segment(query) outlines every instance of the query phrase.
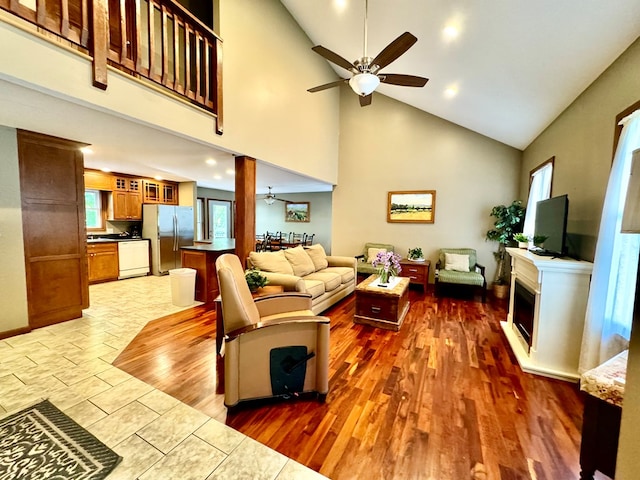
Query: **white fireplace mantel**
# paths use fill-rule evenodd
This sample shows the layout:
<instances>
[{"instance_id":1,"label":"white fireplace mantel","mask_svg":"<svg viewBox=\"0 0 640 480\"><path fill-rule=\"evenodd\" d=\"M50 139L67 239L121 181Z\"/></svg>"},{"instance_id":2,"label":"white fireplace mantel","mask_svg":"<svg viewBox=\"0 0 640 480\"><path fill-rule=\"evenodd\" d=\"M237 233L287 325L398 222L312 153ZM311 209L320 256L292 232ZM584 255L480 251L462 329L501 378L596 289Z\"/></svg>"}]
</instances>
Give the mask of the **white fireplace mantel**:
<instances>
[{"instance_id":1,"label":"white fireplace mantel","mask_svg":"<svg viewBox=\"0 0 640 480\"><path fill-rule=\"evenodd\" d=\"M569 381L579 381L578 367L590 280L593 264L589 262L563 258L541 257L523 249L506 248L512 259L512 275L508 318L501 325L509 343L523 371ZM515 284L518 280L535 294L534 324L530 351L526 351L526 342L513 323Z\"/></svg>"}]
</instances>

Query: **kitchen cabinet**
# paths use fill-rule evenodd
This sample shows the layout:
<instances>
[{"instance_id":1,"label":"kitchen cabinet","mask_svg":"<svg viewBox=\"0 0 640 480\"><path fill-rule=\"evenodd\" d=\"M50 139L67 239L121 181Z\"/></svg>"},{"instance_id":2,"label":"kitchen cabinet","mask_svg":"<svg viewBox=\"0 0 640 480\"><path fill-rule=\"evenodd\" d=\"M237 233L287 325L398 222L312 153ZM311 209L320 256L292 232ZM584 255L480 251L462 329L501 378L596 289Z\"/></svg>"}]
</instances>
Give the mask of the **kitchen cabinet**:
<instances>
[{"instance_id":1,"label":"kitchen cabinet","mask_svg":"<svg viewBox=\"0 0 640 480\"><path fill-rule=\"evenodd\" d=\"M167 182L151 180L143 180L143 203L151 204L155 203L175 205L178 205L178 184L173 182Z\"/></svg>"},{"instance_id":2,"label":"kitchen cabinet","mask_svg":"<svg viewBox=\"0 0 640 480\"><path fill-rule=\"evenodd\" d=\"M119 263L117 242L107 242L103 243L87 244L88 269L89 283L91 284L114 280L117 280L119 275Z\"/></svg>"},{"instance_id":3,"label":"kitchen cabinet","mask_svg":"<svg viewBox=\"0 0 640 480\"><path fill-rule=\"evenodd\" d=\"M142 220L142 188L140 179L117 176L113 180L113 220Z\"/></svg>"},{"instance_id":4,"label":"kitchen cabinet","mask_svg":"<svg viewBox=\"0 0 640 480\"><path fill-rule=\"evenodd\" d=\"M93 190L112 191L112 175L110 174L95 170L84 169L84 188L87 189Z\"/></svg>"}]
</instances>

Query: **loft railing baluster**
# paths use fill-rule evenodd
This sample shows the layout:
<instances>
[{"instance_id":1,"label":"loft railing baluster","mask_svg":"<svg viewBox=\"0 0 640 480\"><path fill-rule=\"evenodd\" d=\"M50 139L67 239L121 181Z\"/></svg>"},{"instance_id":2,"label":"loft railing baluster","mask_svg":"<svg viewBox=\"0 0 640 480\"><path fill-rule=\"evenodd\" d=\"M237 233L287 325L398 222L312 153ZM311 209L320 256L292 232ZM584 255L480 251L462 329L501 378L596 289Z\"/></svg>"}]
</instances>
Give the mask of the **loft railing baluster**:
<instances>
[{"instance_id":1,"label":"loft railing baluster","mask_svg":"<svg viewBox=\"0 0 640 480\"><path fill-rule=\"evenodd\" d=\"M82 18L81 23L82 23L81 28L80 38L80 42L83 47L87 48L89 44L89 11L88 0L81 0L81 7L82 10L81 14Z\"/></svg>"},{"instance_id":2,"label":"loft railing baluster","mask_svg":"<svg viewBox=\"0 0 640 480\"><path fill-rule=\"evenodd\" d=\"M169 87L168 76L168 46L167 23L167 11L166 6L162 5L161 10L162 14L161 19L162 17L162 62L161 83Z\"/></svg>"},{"instance_id":3,"label":"loft railing baluster","mask_svg":"<svg viewBox=\"0 0 640 480\"><path fill-rule=\"evenodd\" d=\"M60 0L61 4L60 5L61 9L60 28L61 35L65 38L69 38L70 34L69 25L69 11L68 0Z\"/></svg>"}]
</instances>

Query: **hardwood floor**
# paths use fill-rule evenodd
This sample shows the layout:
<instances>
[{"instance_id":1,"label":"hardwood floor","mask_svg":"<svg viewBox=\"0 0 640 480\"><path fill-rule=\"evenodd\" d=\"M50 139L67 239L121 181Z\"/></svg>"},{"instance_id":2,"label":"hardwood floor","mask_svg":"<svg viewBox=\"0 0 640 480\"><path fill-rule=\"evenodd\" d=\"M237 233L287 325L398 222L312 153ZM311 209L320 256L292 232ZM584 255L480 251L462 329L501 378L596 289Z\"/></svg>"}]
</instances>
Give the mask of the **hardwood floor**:
<instances>
[{"instance_id":1,"label":"hardwood floor","mask_svg":"<svg viewBox=\"0 0 640 480\"><path fill-rule=\"evenodd\" d=\"M578 459L583 403L576 385L522 373L509 349L498 322L506 318L506 303L491 299L485 304L470 300L450 298L438 299L412 289L410 293L411 308L399 333L353 323L353 295L324 313L331 318L330 392L324 405L314 401L297 401L247 408L228 414L221 393L221 362L215 355L215 310L202 306L150 322L117 359L114 365L255 439L333 479L438 479L566 480L578 478ZM471 468L481 472L472 477Z\"/></svg>"}]
</instances>

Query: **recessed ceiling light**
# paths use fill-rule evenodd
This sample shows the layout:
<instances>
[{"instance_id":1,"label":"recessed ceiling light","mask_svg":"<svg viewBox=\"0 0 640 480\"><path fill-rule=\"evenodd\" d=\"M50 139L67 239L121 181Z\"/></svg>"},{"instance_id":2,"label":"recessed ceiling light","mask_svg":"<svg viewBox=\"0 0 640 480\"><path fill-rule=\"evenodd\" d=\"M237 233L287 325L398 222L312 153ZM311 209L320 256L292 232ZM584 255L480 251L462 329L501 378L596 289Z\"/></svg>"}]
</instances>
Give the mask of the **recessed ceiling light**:
<instances>
[{"instance_id":1,"label":"recessed ceiling light","mask_svg":"<svg viewBox=\"0 0 640 480\"><path fill-rule=\"evenodd\" d=\"M221 175L217 174L213 176L214 179L219 180L222 178Z\"/></svg>"},{"instance_id":2,"label":"recessed ceiling light","mask_svg":"<svg viewBox=\"0 0 640 480\"><path fill-rule=\"evenodd\" d=\"M210 158L205 161L208 165L216 165L216 163L217 163L215 159L211 158Z\"/></svg>"},{"instance_id":3,"label":"recessed ceiling light","mask_svg":"<svg viewBox=\"0 0 640 480\"><path fill-rule=\"evenodd\" d=\"M107 168L101 168L101 172L102 171L106 173L111 172L111 169Z\"/></svg>"},{"instance_id":4,"label":"recessed ceiling light","mask_svg":"<svg viewBox=\"0 0 640 480\"><path fill-rule=\"evenodd\" d=\"M341 11L345 9L347 5L347 0L334 0L333 3L336 10Z\"/></svg>"},{"instance_id":5,"label":"recessed ceiling light","mask_svg":"<svg viewBox=\"0 0 640 480\"><path fill-rule=\"evenodd\" d=\"M235 175L235 170L230 168L225 170L225 173L229 175Z\"/></svg>"},{"instance_id":6,"label":"recessed ceiling light","mask_svg":"<svg viewBox=\"0 0 640 480\"><path fill-rule=\"evenodd\" d=\"M160 176L154 176L154 179L159 181L164 179Z\"/></svg>"},{"instance_id":7,"label":"recessed ceiling light","mask_svg":"<svg viewBox=\"0 0 640 480\"><path fill-rule=\"evenodd\" d=\"M451 87L446 88L444 92L445 97L450 98L452 98L456 96L458 92L458 91L457 87L453 86L449 86Z\"/></svg>"},{"instance_id":8,"label":"recessed ceiling light","mask_svg":"<svg viewBox=\"0 0 640 480\"><path fill-rule=\"evenodd\" d=\"M79 150L84 154L85 154L89 155L93 153L93 150L89 147L83 147Z\"/></svg>"},{"instance_id":9,"label":"recessed ceiling light","mask_svg":"<svg viewBox=\"0 0 640 480\"><path fill-rule=\"evenodd\" d=\"M453 25L447 25L443 30L443 36L445 40L450 41L451 41L458 37L459 33L459 28Z\"/></svg>"}]
</instances>

